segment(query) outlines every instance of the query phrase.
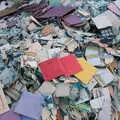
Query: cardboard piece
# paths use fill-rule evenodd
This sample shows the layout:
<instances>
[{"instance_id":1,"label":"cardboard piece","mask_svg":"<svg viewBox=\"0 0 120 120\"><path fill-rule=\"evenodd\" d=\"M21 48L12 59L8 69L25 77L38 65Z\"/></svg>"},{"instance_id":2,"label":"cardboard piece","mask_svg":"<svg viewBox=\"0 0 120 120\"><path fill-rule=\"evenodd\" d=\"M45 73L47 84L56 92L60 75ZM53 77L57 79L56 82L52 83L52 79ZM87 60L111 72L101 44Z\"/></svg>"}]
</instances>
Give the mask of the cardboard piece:
<instances>
[{"instance_id":1,"label":"cardboard piece","mask_svg":"<svg viewBox=\"0 0 120 120\"><path fill-rule=\"evenodd\" d=\"M44 95L48 96L54 93L56 89L56 88L52 83L48 82L44 82L41 86L37 91L38 94L39 92Z\"/></svg>"},{"instance_id":2,"label":"cardboard piece","mask_svg":"<svg viewBox=\"0 0 120 120\"><path fill-rule=\"evenodd\" d=\"M108 87L102 88L101 87L93 89L93 95L95 99L91 100L90 103L92 108L95 109L100 109L101 108L99 115L99 119L97 120L106 120L104 119L110 120L111 116L111 99L109 89Z\"/></svg>"},{"instance_id":3,"label":"cardboard piece","mask_svg":"<svg viewBox=\"0 0 120 120\"><path fill-rule=\"evenodd\" d=\"M112 27L112 23L110 21L106 16L100 15L94 18L91 19L93 20L95 24L98 29L104 29L102 28Z\"/></svg>"},{"instance_id":4,"label":"cardboard piece","mask_svg":"<svg viewBox=\"0 0 120 120\"><path fill-rule=\"evenodd\" d=\"M55 93L56 97L66 97L70 95L70 85L69 84L61 83L56 86L56 90Z\"/></svg>"},{"instance_id":5,"label":"cardboard piece","mask_svg":"<svg viewBox=\"0 0 120 120\"><path fill-rule=\"evenodd\" d=\"M100 112L98 118L98 120L111 120L112 111L111 113L112 110L111 107L111 103L107 101L106 100L103 104L102 110Z\"/></svg>"},{"instance_id":6,"label":"cardboard piece","mask_svg":"<svg viewBox=\"0 0 120 120\"><path fill-rule=\"evenodd\" d=\"M38 42L36 42L29 45L28 53L29 52L33 52L37 53L39 50L40 52L41 46Z\"/></svg>"},{"instance_id":7,"label":"cardboard piece","mask_svg":"<svg viewBox=\"0 0 120 120\"><path fill-rule=\"evenodd\" d=\"M102 108L102 109L99 114L98 120L107 120L105 119L110 120L111 120L111 116L112 112L110 111L112 111L111 107L112 103L111 105L111 99L109 89L110 88L107 87L103 88L95 88L99 91L96 92L103 95L105 100L104 101Z\"/></svg>"},{"instance_id":8,"label":"cardboard piece","mask_svg":"<svg viewBox=\"0 0 120 120\"><path fill-rule=\"evenodd\" d=\"M79 60L78 58L79 63L83 69L83 71L78 72L80 73L75 74L76 77L81 80L84 84L88 84L90 80L92 80L93 77L97 71L97 69L89 63L87 61L86 62L84 58L80 58Z\"/></svg>"},{"instance_id":9,"label":"cardboard piece","mask_svg":"<svg viewBox=\"0 0 120 120\"><path fill-rule=\"evenodd\" d=\"M28 29L30 31L32 31L36 29L37 27L37 25L36 24L32 22L32 23L29 24Z\"/></svg>"},{"instance_id":10,"label":"cardboard piece","mask_svg":"<svg viewBox=\"0 0 120 120\"><path fill-rule=\"evenodd\" d=\"M18 11L18 9L14 7L10 7L12 8L8 8L2 11L0 11L0 18L1 18L8 15L12 14Z\"/></svg>"},{"instance_id":11,"label":"cardboard piece","mask_svg":"<svg viewBox=\"0 0 120 120\"><path fill-rule=\"evenodd\" d=\"M120 22L119 17L115 15L112 11L107 10L107 12L106 10L103 14L102 12L102 15L107 17L111 22L113 27L118 27L116 26L120 27Z\"/></svg>"},{"instance_id":12,"label":"cardboard piece","mask_svg":"<svg viewBox=\"0 0 120 120\"><path fill-rule=\"evenodd\" d=\"M14 112L15 112L21 115L31 118L36 120L40 120L41 118L42 109L42 107L43 109L42 104L44 104L44 99L41 95L37 95L27 92L23 92L23 93L14 110Z\"/></svg>"},{"instance_id":13,"label":"cardboard piece","mask_svg":"<svg viewBox=\"0 0 120 120\"><path fill-rule=\"evenodd\" d=\"M99 69L95 76L95 78L100 85L104 87L105 86L114 80L114 75L107 69Z\"/></svg>"},{"instance_id":14,"label":"cardboard piece","mask_svg":"<svg viewBox=\"0 0 120 120\"><path fill-rule=\"evenodd\" d=\"M98 98L97 98L90 101L90 104L93 109L98 109L102 108L104 101L104 97L103 96Z\"/></svg>"},{"instance_id":15,"label":"cardboard piece","mask_svg":"<svg viewBox=\"0 0 120 120\"><path fill-rule=\"evenodd\" d=\"M90 82L89 80L89 83L84 86L88 88L87 89L90 91L97 85L97 81L93 78Z\"/></svg>"},{"instance_id":16,"label":"cardboard piece","mask_svg":"<svg viewBox=\"0 0 120 120\"><path fill-rule=\"evenodd\" d=\"M86 48L85 56L86 56L88 62L92 64L94 66L104 66L104 64L100 59L99 52L99 48L97 47L90 46Z\"/></svg>"},{"instance_id":17,"label":"cardboard piece","mask_svg":"<svg viewBox=\"0 0 120 120\"><path fill-rule=\"evenodd\" d=\"M60 48L53 48L55 49L50 49L48 50L48 54L49 58L53 58L61 56L60 55Z\"/></svg>"},{"instance_id":18,"label":"cardboard piece","mask_svg":"<svg viewBox=\"0 0 120 120\"><path fill-rule=\"evenodd\" d=\"M83 103L90 100L89 94L88 93L85 88L80 89L80 93L79 91L80 96L79 94L80 97L78 101L75 103L78 104Z\"/></svg>"}]
</instances>

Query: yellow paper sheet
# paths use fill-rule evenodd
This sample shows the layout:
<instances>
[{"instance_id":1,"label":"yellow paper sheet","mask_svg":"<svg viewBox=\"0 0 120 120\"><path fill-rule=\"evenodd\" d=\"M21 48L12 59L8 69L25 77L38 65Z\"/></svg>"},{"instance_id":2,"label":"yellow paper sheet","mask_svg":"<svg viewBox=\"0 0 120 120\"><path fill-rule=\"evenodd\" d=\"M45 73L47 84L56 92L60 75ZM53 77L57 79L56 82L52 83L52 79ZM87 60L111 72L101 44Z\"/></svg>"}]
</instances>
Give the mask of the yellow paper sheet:
<instances>
[{"instance_id":1,"label":"yellow paper sheet","mask_svg":"<svg viewBox=\"0 0 120 120\"><path fill-rule=\"evenodd\" d=\"M98 70L84 59L85 58L82 58L78 59L78 61L79 63L83 69L83 71L78 72L80 73L75 74L76 77L82 81L82 83L86 84L90 83L89 82L93 77L97 71Z\"/></svg>"}]
</instances>

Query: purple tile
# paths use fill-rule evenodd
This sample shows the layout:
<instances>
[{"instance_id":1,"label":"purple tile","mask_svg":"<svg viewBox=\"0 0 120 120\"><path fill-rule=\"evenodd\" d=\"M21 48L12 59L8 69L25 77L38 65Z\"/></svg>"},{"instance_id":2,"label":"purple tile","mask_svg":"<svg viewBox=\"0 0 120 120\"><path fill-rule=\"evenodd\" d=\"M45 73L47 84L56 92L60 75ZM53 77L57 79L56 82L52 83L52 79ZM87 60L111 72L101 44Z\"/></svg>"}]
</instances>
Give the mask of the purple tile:
<instances>
[{"instance_id":1,"label":"purple tile","mask_svg":"<svg viewBox=\"0 0 120 120\"><path fill-rule=\"evenodd\" d=\"M40 120L41 116L42 109L42 107L43 109L42 104L44 104L44 98L40 95L33 94L28 92L24 92L21 97L16 106L14 112L15 112L21 115L31 118L36 120Z\"/></svg>"},{"instance_id":2,"label":"purple tile","mask_svg":"<svg viewBox=\"0 0 120 120\"><path fill-rule=\"evenodd\" d=\"M70 14L70 15L65 16L63 19L63 20L66 24L70 26L79 24L83 23L83 22L79 16Z\"/></svg>"},{"instance_id":3,"label":"purple tile","mask_svg":"<svg viewBox=\"0 0 120 120\"><path fill-rule=\"evenodd\" d=\"M14 111L10 111L1 115L0 116L0 120L21 120L20 116L16 113L12 112Z\"/></svg>"},{"instance_id":4,"label":"purple tile","mask_svg":"<svg viewBox=\"0 0 120 120\"><path fill-rule=\"evenodd\" d=\"M44 18L55 17L62 17L67 14L72 12L73 10L74 12L74 8L69 6L56 6L54 7L53 7L47 11L44 15L40 16L40 18Z\"/></svg>"}]
</instances>

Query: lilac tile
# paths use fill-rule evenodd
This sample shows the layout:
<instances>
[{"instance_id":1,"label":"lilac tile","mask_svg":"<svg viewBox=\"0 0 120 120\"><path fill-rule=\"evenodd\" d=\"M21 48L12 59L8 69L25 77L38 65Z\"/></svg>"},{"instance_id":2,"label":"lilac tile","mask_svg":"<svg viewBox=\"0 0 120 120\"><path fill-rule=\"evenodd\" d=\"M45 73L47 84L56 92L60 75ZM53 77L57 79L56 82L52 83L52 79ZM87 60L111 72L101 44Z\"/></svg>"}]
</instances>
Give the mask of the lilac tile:
<instances>
[{"instance_id":1,"label":"lilac tile","mask_svg":"<svg viewBox=\"0 0 120 120\"><path fill-rule=\"evenodd\" d=\"M70 15L64 17L63 20L66 24L70 25L70 26L83 23L83 22L79 16L70 14Z\"/></svg>"},{"instance_id":2,"label":"lilac tile","mask_svg":"<svg viewBox=\"0 0 120 120\"><path fill-rule=\"evenodd\" d=\"M18 114L13 112L14 111L10 111L1 115L0 116L0 120L21 120L19 115Z\"/></svg>"},{"instance_id":3,"label":"lilac tile","mask_svg":"<svg viewBox=\"0 0 120 120\"><path fill-rule=\"evenodd\" d=\"M21 97L16 106L14 111L19 114L25 116L36 120L40 120L41 116L42 109L42 107L43 109L42 104L44 104L44 98L40 95L33 94L28 92L23 92L22 96Z\"/></svg>"},{"instance_id":4,"label":"lilac tile","mask_svg":"<svg viewBox=\"0 0 120 120\"><path fill-rule=\"evenodd\" d=\"M44 18L55 17L61 17L73 11L75 9L73 7L67 6L56 6L52 8L47 11L44 15L40 16L40 18Z\"/></svg>"}]
</instances>

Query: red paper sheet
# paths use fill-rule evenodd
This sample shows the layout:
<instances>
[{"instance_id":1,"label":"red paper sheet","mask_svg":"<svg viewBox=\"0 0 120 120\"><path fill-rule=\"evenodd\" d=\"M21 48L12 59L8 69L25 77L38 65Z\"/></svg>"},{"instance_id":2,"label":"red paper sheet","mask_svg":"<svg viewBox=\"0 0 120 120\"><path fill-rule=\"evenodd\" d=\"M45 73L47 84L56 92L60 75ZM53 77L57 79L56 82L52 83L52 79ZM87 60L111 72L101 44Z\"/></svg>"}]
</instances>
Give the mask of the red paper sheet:
<instances>
[{"instance_id":1,"label":"red paper sheet","mask_svg":"<svg viewBox=\"0 0 120 120\"><path fill-rule=\"evenodd\" d=\"M47 81L51 80L60 76L64 74L64 69L59 59L57 58L53 58L51 59L50 59L39 64L39 66L43 75L44 79Z\"/></svg>"},{"instance_id":2,"label":"red paper sheet","mask_svg":"<svg viewBox=\"0 0 120 120\"><path fill-rule=\"evenodd\" d=\"M66 56L62 58L60 58L60 60L65 70L65 74L64 72L65 76L67 76L73 75L83 70L79 63L78 62L75 56L73 55L69 55L67 56Z\"/></svg>"}]
</instances>

